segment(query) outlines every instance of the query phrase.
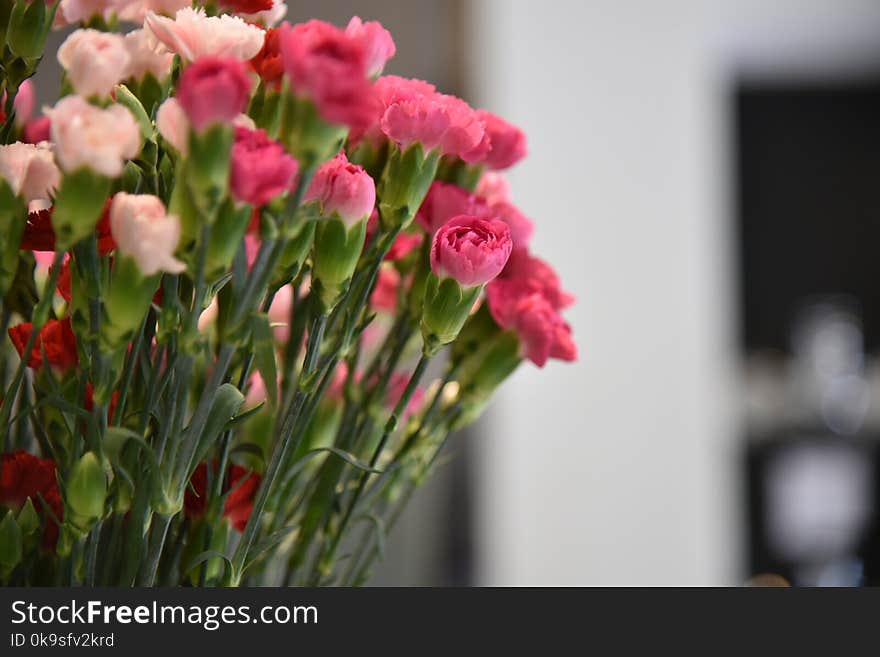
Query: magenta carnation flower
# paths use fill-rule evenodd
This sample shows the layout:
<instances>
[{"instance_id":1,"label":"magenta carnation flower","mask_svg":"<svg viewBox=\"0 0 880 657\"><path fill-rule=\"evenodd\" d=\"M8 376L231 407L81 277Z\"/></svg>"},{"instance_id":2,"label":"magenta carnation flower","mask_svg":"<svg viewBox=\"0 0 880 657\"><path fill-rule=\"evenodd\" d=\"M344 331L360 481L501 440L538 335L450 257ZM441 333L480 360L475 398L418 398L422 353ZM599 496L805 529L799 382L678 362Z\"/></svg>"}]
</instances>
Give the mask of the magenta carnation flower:
<instances>
[{"instance_id":1,"label":"magenta carnation flower","mask_svg":"<svg viewBox=\"0 0 880 657\"><path fill-rule=\"evenodd\" d=\"M434 237L430 255L431 268L438 278L453 278L463 287L472 287L482 285L494 279L503 269L511 253L513 245L508 226L503 222L489 218L462 215L453 218L438 230Z\"/></svg>"}]
</instances>

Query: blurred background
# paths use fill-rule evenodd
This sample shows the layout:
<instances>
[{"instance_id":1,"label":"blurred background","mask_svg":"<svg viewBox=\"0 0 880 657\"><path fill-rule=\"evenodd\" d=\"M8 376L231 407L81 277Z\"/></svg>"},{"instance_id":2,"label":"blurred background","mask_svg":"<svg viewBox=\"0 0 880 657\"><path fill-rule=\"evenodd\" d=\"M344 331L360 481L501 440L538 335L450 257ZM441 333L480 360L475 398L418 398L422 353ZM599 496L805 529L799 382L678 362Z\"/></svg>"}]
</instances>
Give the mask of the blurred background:
<instances>
[{"instance_id":1,"label":"blurred background","mask_svg":"<svg viewBox=\"0 0 880 657\"><path fill-rule=\"evenodd\" d=\"M874 0L689 0L618 2L611 0L288 0L290 21L316 17L343 24L354 14L385 23L399 46L387 72L424 78L520 125L529 134L530 156L512 171L513 200L537 223L533 249L552 263L579 301L567 314L581 352L578 364L525 365L504 387L480 424L451 442L448 462L419 494L391 540L376 585L738 585L757 573L777 573L798 586L880 584L878 429L880 425L880 162L880 3Z\"/></svg>"}]
</instances>

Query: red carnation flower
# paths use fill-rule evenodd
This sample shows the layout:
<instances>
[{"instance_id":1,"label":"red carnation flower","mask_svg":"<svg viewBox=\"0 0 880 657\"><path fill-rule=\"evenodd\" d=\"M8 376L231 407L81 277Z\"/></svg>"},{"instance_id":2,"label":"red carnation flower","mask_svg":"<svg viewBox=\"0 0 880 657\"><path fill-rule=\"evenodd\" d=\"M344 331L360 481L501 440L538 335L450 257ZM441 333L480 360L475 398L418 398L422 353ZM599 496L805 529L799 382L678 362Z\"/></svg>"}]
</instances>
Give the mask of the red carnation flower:
<instances>
[{"instance_id":1,"label":"red carnation flower","mask_svg":"<svg viewBox=\"0 0 880 657\"><path fill-rule=\"evenodd\" d=\"M53 208L29 213L20 247L22 250L43 251L54 251L56 238L51 221ZM109 210L112 197L106 201L100 218L96 226L99 254L104 255L115 249L116 245L110 229L109 216Z\"/></svg>"},{"instance_id":2,"label":"red carnation flower","mask_svg":"<svg viewBox=\"0 0 880 657\"><path fill-rule=\"evenodd\" d=\"M70 318L59 320L50 319L40 330L28 358L27 366L36 369L41 368L43 361L43 352L45 352L46 361L51 365L65 370L75 366L78 361L75 336L72 329ZM11 340L20 357L25 358L24 351L32 330L32 323L28 322L11 327L8 331Z\"/></svg>"},{"instance_id":3,"label":"red carnation flower","mask_svg":"<svg viewBox=\"0 0 880 657\"><path fill-rule=\"evenodd\" d=\"M250 472L244 467L233 464L228 468L228 485L224 492L231 490L225 500L223 515L229 519L233 527L239 531L243 531L252 512L254 497L261 480L261 474ZM203 462L198 465L191 478L190 482L191 486L186 489L184 500L184 512L189 518L197 519L204 515L207 504L207 464ZM239 481L246 477L244 481Z\"/></svg>"},{"instance_id":4,"label":"red carnation flower","mask_svg":"<svg viewBox=\"0 0 880 657\"><path fill-rule=\"evenodd\" d=\"M37 512L43 516L44 506L41 498L59 521L63 518L63 506L57 484L55 472L56 468L54 461L40 458L24 451L11 452L0 455L0 504L18 511L29 497ZM54 519L46 516L42 540L43 547L52 550L57 542L59 529Z\"/></svg>"},{"instance_id":5,"label":"red carnation flower","mask_svg":"<svg viewBox=\"0 0 880 657\"><path fill-rule=\"evenodd\" d=\"M284 65L280 49L280 32L278 28L272 28L266 31L262 48L258 54L250 60L250 65L265 84L279 84L284 73Z\"/></svg>"},{"instance_id":6,"label":"red carnation flower","mask_svg":"<svg viewBox=\"0 0 880 657\"><path fill-rule=\"evenodd\" d=\"M227 8L232 12L246 14L253 14L258 12L271 10L275 0L220 0L219 4L223 7Z\"/></svg>"}]
</instances>

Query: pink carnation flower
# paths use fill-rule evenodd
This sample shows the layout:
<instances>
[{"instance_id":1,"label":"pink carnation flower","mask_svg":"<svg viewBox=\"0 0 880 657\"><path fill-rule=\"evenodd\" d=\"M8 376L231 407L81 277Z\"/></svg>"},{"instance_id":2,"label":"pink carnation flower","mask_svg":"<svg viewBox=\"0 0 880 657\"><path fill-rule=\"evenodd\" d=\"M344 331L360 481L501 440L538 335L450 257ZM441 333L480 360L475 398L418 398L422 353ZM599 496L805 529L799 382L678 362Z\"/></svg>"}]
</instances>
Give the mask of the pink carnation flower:
<instances>
[{"instance_id":1,"label":"pink carnation flower","mask_svg":"<svg viewBox=\"0 0 880 657\"><path fill-rule=\"evenodd\" d=\"M61 175L48 144L33 145L19 142L7 145L0 145L0 178L6 180L15 195L20 196L27 202L48 199L61 182Z\"/></svg>"},{"instance_id":2,"label":"pink carnation flower","mask_svg":"<svg viewBox=\"0 0 880 657\"><path fill-rule=\"evenodd\" d=\"M480 145L485 144L486 134L484 125L472 108L461 99L431 91L431 86L419 81L411 81L401 84L399 78L394 78L385 83L383 104L384 108L379 124L380 130L403 150L417 141L427 150L438 149L442 154L456 156L468 161L475 161L481 156Z\"/></svg>"},{"instance_id":3,"label":"pink carnation flower","mask_svg":"<svg viewBox=\"0 0 880 657\"><path fill-rule=\"evenodd\" d=\"M57 51L57 59L64 69L76 93L85 97L95 96L104 97L109 96L114 87L127 77L127 72L130 62L129 52L121 35L89 29L79 29L70 34Z\"/></svg>"},{"instance_id":4,"label":"pink carnation flower","mask_svg":"<svg viewBox=\"0 0 880 657\"><path fill-rule=\"evenodd\" d=\"M433 235L436 231L454 217L464 215L487 217L491 214L490 209L483 199L454 184L435 181L431 186L416 216L416 220L429 235Z\"/></svg>"},{"instance_id":5,"label":"pink carnation flower","mask_svg":"<svg viewBox=\"0 0 880 657\"><path fill-rule=\"evenodd\" d=\"M381 128L381 120L386 110L394 103L404 101L414 96L421 95L432 95L436 93L436 87L429 82L392 75L385 75L377 79L373 86L373 115L367 124L353 128L349 135L349 144L353 147L365 140L374 147L379 147L387 138Z\"/></svg>"},{"instance_id":6,"label":"pink carnation flower","mask_svg":"<svg viewBox=\"0 0 880 657\"><path fill-rule=\"evenodd\" d=\"M182 155L186 156L188 152L189 121L183 108L177 98L170 97L159 106L156 115L156 123L157 129L161 136Z\"/></svg>"},{"instance_id":7,"label":"pink carnation flower","mask_svg":"<svg viewBox=\"0 0 880 657\"><path fill-rule=\"evenodd\" d=\"M33 83L29 78L21 84L14 100L15 120L15 126L21 126L27 124L33 114L36 104L36 97ZM4 93L4 105L5 103L5 91Z\"/></svg>"},{"instance_id":8,"label":"pink carnation flower","mask_svg":"<svg viewBox=\"0 0 880 657\"><path fill-rule=\"evenodd\" d=\"M328 122L363 129L369 122L374 113L374 104L371 85L368 79L368 56L363 39L354 37L328 23L317 20L291 26L283 24L280 28L280 48L285 69L294 93L313 102L322 118Z\"/></svg>"},{"instance_id":9,"label":"pink carnation flower","mask_svg":"<svg viewBox=\"0 0 880 657\"><path fill-rule=\"evenodd\" d=\"M270 139L263 130L253 130L237 126L231 155L230 188L235 199L256 206L261 206L286 192L294 185L298 171L298 162L285 151L281 144Z\"/></svg>"},{"instance_id":10,"label":"pink carnation flower","mask_svg":"<svg viewBox=\"0 0 880 657\"><path fill-rule=\"evenodd\" d=\"M401 279L400 273L392 266L387 265L379 268L376 284L370 298L370 305L374 310L392 313L396 311L398 300L398 291Z\"/></svg>"},{"instance_id":11,"label":"pink carnation flower","mask_svg":"<svg viewBox=\"0 0 880 657\"><path fill-rule=\"evenodd\" d=\"M503 269L511 253L513 246L508 226L503 222L490 218L462 215L452 219L439 229L434 237L430 255L431 269L440 278L453 277L462 287L470 287L482 285L494 279Z\"/></svg>"},{"instance_id":12,"label":"pink carnation flower","mask_svg":"<svg viewBox=\"0 0 880 657\"><path fill-rule=\"evenodd\" d=\"M502 174L492 171L488 171L482 175L475 191L476 194L484 198L488 204L492 205L496 203L510 201L510 187L508 181Z\"/></svg>"},{"instance_id":13,"label":"pink carnation flower","mask_svg":"<svg viewBox=\"0 0 880 657\"><path fill-rule=\"evenodd\" d=\"M242 62L234 58L202 57L185 69L180 78L177 93L177 97L191 124L198 131L215 124L231 122L245 109L249 100L252 82Z\"/></svg>"},{"instance_id":14,"label":"pink carnation flower","mask_svg":"<svg viewBox=\"0 0 880 657\"><path fill-rule=\"evenodd\" d=\"M213 56L231 57L243 61L252 59L262 48L265 32L259 27L248 24L240 18L226 15L208 17L203 9L194 9L187 7L178 11L173 19L158 15L151 11L146 14L144 26L151 43L160 44L166 51L177 54L186 62L192 62L202 57Z\"/></svg>"},{"instance_id":15,"label":"pink carnation flower","mask_svg":"<svg viewBox=\"0 0 880 657\"><path fill-rule=\"evenodd\" d=\"M132 114L123 106L115 104L103 109L93 106L79 96L67 96L59 101L53 108L46 111L51 122L51 134L59 164L64 171L70 172L82 167L87 167L110 178L118 177L122 172L125 160L135 157L141 148L140 130Z\"/></svg>"},{"instance_id":16,"label":"pink carnation flower","mask_svg":"<svg viewBox=\"0 0 880 657\"><path fill-rule=\"evenodd\" d=\"M365 23L356 15L350 21L345 30L345 35L360 42L366 54L366 69L369 77L378 76L382 71L386 63L396 52L396 47L390 33L378 21L369 21Z\"/></svg>"},{"instance_id":17,"label":"pink carnation flower","mask_svg":"<svg viewBox=\"0 0 880 657\"><path fill-rule=\"evenodd\" d=\"M488 152L474 158L485 164L488 168L496 170L506 169L524 158L527 152L526 137L522 130L494 114L485 110L477 110L476 114L483 123L488 137Z\"/></svg>"},{"instance_id":18,"label":"pink carnation flower","mask_svg":"<svg viewBox=\"0 0 880 657\"><path fill-rule=\"evenodd\" d=\"M110 222L111 232L120 253L126 254L133 258L144 275L151 276L161 271L172 273L179 273L185 270L185 265L173 256L179 240L181 230L179 220L175 215L167 215L164 204L158 197L150 195L138 195L119 192L114 196L110 209Z\"/></svg>"},{"instance_id":19,"label":"pink carnation flower","mask_svg":"<svg viewBox=\"0 0 880 657\"><path fill-rule=\"evenodd\" d=\"M304 201L320 201L322 214L326 216L337 214L346 225L350 226L359 221L367 219L373 211L375 204L375 183L362 167L350 163L344 153L340 152L336 157L319 167L305 194Z\"/></svg>"},{"instance_id":20,"label":"pink carnation flower","mask_svg":"<svg viewBox=\"0 0 880 657\"><path fill-rule=\"evenodd\" d=\"M161 81L170 74L173 62L174 54L157 48L143 28L127 33L124 38L124 44L129 56L129 63L125 75L126 79L132 78L139 80L143 78L150 72L157 80Z\"/></svg>"},{"instance_id":21,"label":"pink carnation flower","mask_svg":"<svg viewBox=\"0 0 880 657\"><path fill-rule=\"evenodd\" d=\"M562 289L558 274L547 262L529 253L526 249L515 248L503 272L487 289L487 294L494 295L496 312L504 313L499 303L517 297L526 296L533 293L538 293L545 297L555 310L560 310L568 307L574 303L574 297Z\"/></svg>"},{"instance_id":22,"label":"pink carnation flower","mask_svg":"<svg viewBox=\"0 0 880 657\"><path fill-rule=\"evenodd\" d=\"M537 293L517 298L513 304L512 313L505 323L498 322L503 328L514 330L517 334L520 341L522 355L541 367L551 358L567 361L577 360L577 349L573 340L570 327L543 295Z\"/></svg>"},{"instance_id":23,"label":"pink carnation flower","mask_svg":"<svg viewBox=\"0 0 880 657\"><path fill-rule=\"evenodd\" d=\"M26 123L23 130L22 139L25 143L36 144L50 139L51 125L50 119L46 116L42 116L31 120Z\"/></svg>"},{"instance_id":24,"label":"pink carnation flower","mask_svg":"<svg viewBox=\"0 0 880 657\"><path fill-rule=\"evenodd\" d=\"M505 222L509 226L515 249L527 248L534 231L534 223L527 217L515 206L508 202L499 202L490 206L491 215Z\"/></svg>"}]
</instances>

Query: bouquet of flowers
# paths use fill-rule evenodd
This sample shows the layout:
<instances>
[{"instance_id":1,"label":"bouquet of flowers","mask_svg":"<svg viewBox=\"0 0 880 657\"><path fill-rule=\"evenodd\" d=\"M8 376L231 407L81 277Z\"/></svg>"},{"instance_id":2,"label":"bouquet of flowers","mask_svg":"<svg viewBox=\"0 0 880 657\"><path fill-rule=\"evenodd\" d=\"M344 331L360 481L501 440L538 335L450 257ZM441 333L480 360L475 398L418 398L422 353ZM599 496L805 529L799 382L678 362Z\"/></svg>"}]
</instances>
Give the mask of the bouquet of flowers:
<instances>
[{"instance_id":1,"label":"bouquet of flowers","mask_svg":"<svg viewBox=\"0 0 880 657\"><path fill-rule=\"evenodd\" d=\"M5 343L0 354L0 582L11 585L138 585L363 584L381 553L384 539L413 491L430 472L449 434L476 420L494 391L523 361L574 360L576 350L561 311L572 302L552 268L528 250L533 224L510 201L500 173L525 156L525 137L518 128L423 81L381 74L396 45L381 24L355 18L343 29L321 21L278 25L286 9L280 0L223 0L194 8L189 0L4 0L0 13L0 85L4 91L0 136L0 315ZM64 71L59 100L36 116L31 82L51 28L75 26L56 53Z\"/></svg>"}]
</instances>

